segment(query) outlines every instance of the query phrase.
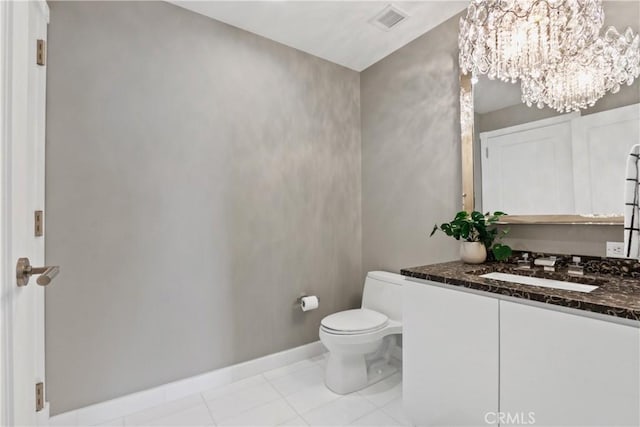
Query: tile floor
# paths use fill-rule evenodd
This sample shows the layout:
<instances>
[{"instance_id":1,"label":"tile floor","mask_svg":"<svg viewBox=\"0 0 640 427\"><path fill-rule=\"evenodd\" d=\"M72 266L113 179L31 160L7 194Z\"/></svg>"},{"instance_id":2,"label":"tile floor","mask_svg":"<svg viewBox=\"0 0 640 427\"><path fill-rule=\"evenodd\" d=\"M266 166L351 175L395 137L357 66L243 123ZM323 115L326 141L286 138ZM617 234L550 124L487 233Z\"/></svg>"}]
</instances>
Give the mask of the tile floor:
<instances>
[{"instance_id":1,"label":"tile floor","mask_svg":"<svg viewBox=\"0 0 640 427\"><path fill-rule=\"evenodd\" d=\"M326 354L315 358L305 360L221 387L132 414L100 425L107 426L305 426L402 426L409 425L402 411L402 387L401 372L358 392L344 396L329 391L323 383L323 373Z\"/></svg>"}]
</instances>

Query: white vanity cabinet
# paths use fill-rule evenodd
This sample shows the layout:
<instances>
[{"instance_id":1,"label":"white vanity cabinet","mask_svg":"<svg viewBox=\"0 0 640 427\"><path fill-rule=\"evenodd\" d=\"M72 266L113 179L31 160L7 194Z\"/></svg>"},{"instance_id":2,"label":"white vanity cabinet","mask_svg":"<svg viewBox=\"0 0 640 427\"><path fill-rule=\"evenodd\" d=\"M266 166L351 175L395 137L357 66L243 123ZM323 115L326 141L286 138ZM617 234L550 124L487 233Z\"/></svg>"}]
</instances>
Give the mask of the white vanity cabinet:
<instances>
[{"instance_id":1,"label":"white vanity cabinet","mask_svg":"<svg viewBox=\"0 0 640 427\"><path fill-rule=\"evenodd\" d=\"M586 426L640 426L640 332L638 328L597 319L506 301L500 301L500 411L507 414L534 413L535 425Z\"/></svg>"},{"instance_id":2,"label":"white vanity cabinet","mask_svg":"<svg viewBox=\"0 0 640 427\"><path fill-rule=\"evenodd\" d=\"M403 398L405 411L415 426L465 425L484 425L485 412L498 412L498 319L499 301L495 299L408 281L403 287Z\"/></svg>"},{"instance_id":3,"label":"white vanity cabinet","mask_svg":"<svg viewBox=\"0 0 640 427\"><path fill-rule=\"evenodd\" d=\"M539 426L640 426L640 329L637 325L616 323L560 308L538 306L487 293L480 294L428 281L408 281L403 287L403 388L405 412L414 426L509 425L533 424Z\"/></svg>"}]
</instances>

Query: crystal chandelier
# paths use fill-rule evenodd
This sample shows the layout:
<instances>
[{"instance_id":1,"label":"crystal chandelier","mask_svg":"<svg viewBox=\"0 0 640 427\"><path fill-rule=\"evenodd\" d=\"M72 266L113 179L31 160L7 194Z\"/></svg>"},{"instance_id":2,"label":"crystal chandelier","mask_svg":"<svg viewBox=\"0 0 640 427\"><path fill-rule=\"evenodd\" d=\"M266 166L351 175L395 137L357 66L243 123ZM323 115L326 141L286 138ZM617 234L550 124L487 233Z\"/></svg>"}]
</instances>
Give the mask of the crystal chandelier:
<instances>
[{"instance_id":1,"label":"crystal chandelier","mask_svg":"<svg viewBox=\"0 0 640 427\"><path fill-rule=\"evenodd\" d=\"M634 79L640 75L640 35L636 34L629 28L621 35L614 27L610 27L603 36L574 56L560 62L537 77L530 76L522 79L521 84L523 101L529 106L536 104L538 108L542 108L546 105L560 112L576 111L590 107L608 91L615 93L620 90L621 85L631 85Z\"/></svg>"},{"instance_id":2,"label":"crystal chandelier","mask_svg":"<svg viewBox=\"0 0 640 427\"><path fill-rule=\"evenodd\" d=\"M518 79L529 77L537 78L550 68L561 62L566 58L574 56L592 44L597 39L604 22L604 13L601 0L472 0L466 15L460 22L459 46L460 52L459 60L462 71L474 75L487 74L490 79L498 79L514 82Z\"/></svg>"}]
</instances>

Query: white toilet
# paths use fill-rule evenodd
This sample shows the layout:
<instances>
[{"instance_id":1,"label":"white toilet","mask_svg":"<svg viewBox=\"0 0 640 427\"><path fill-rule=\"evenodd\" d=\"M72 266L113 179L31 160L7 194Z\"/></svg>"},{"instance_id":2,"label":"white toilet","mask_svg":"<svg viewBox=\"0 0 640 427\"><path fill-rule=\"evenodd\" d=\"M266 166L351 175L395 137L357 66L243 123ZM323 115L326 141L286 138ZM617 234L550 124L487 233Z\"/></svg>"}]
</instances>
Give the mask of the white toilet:
<instances>
[{"instance_id":1,"label":"white toilet","mask_svg":"<svg viewBox=\"0 0 640 427\"><path fill-rule=\"evenodd\" d=\"M393 356L398 351L397 336L402 333L402 313L401 286L405 279L400 275L386 272L374 271L367 274L364 286L361 309L348 310L329 315L322 320L319 335L321 341L329 351L329 355L326 367L325 382L328 388L339 394L345 394L359 390L396 372L398 368Z\"/></svg>"}]
</instances>

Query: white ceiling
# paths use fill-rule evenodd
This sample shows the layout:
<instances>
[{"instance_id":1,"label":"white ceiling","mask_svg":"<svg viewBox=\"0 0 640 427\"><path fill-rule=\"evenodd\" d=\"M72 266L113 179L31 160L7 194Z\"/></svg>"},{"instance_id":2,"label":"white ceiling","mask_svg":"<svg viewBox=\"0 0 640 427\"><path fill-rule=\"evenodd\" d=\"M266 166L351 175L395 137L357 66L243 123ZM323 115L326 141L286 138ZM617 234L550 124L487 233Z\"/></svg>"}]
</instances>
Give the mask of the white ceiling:
<instances>
[{"instance_id":1,"label":"white ceiling","mask_svg":"<svg viewBox=\"0 0 640 427\"><path fill-rule=\"evenodd\" d=\"M190 1L172 0L171 3L308 53L357 71L361 71L463 10L469 4L468 0L462 1L416 1L412 2L400 1L396 2L364 1ZM389 4L393 4L408 14L408 18L389 31L384 31L368 22Z\"/></svg>"}]
</instances>

